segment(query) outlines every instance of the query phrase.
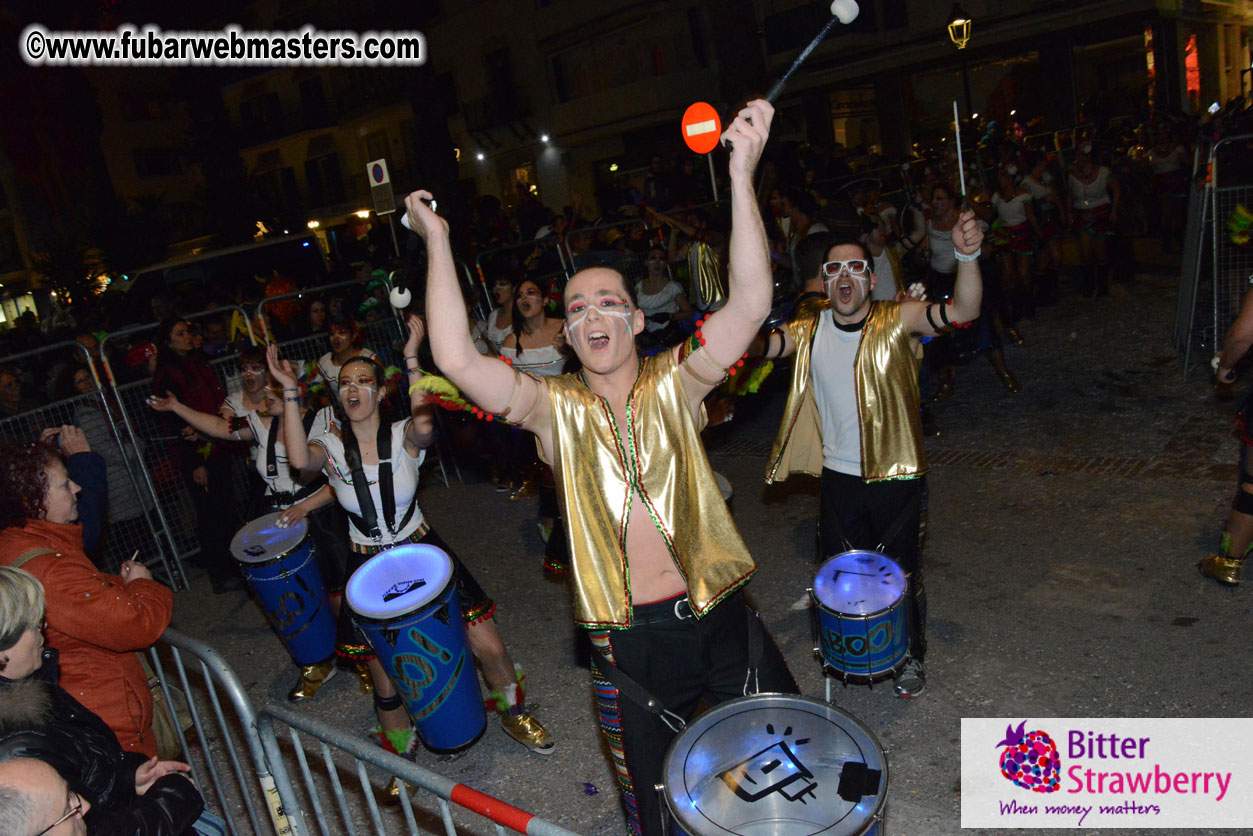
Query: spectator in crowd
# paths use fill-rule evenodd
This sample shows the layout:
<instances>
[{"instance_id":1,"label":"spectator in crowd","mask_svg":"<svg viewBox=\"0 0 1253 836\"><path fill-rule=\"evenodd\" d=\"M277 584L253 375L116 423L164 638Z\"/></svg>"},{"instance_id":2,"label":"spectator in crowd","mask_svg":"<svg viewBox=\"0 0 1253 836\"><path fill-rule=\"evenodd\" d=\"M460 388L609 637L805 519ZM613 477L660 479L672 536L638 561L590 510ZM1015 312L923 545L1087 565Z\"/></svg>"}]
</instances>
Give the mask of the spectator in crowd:
<instances>
[{"instance_id":1,"label":"spectator in crowd","mask_svg":"<svg viewBox=\"0 0 1253 836\"><path fill-rule=\"evenodd\" d=\"M123 563L117 576L100 572L85 554L78 504L79 486L70 478L61 452L44 442L31 445L7 445L0 449L0 564L24 568L41 582L47 595L47 641L61 656L61 685L108 724L126 750L156 755L156 743L152 731L153 707L145 673L135 653L153 644L169 624L174 598L170 590L154 580L148 568L133 560Z\"/></svg>"},{"instance_id":2,"label":"spectator in crowd","mask_svg":"<svg viewBox=\"0 0 1253 836\"><path fill-rule=\"evenodd\" d=\"M74 425L81 429L90 450L100 455L106 468L107 500L107 533L102 544L112 554L129 544L135 545L151 542L148 515L155 509L147 492L137 487L136 480L143 477L129 473L128 461L133 467L143 460L138 451L144 449L143 441L138 447L125 440L121 448L114 442L110 422L121 425L120 411L111 389L99 390L89 368L71 366L63 371L56 387L56 398L77 398L74 405ZM88 485L80 463L81 456L73 454L65 447L68 437L63 431L60 439L62 450L69 456L67 464L72 479L81 485ZM83 500L80 494L80 519L84 526L85 549L89 555L96 555L92 521L83 519Z\"/></svg>"},{"instance_id":3,"label":"spectator in crowd","mask_svg":"<svg viewBox=\"0 0 1253 836\"><path fill-rule=\"evenodd\" d=\"M123 750L112 728L58 684L58 652L43 643L44 589L34 576L22 569L0 565L0 830L6 834L69 833L113 834L123 836L182 836L203 811L203 799L186 775L189 765ZM30 828L16 827L14 811L25 805ZM23 806L3 792L5 787L28 795ZM72 821L77 823L61 831L47 828Z\"/></svg>"},{"instance_id":4,"label":"spectator in crowd","mask_svg":"<svg viewBox=\"0 0 1253 836\"><path fill-rule=\"evenodd\" d=\"M170 416L165 423L171 436L178 435L180 440L168 442L169 454L187 486L195 510L201 566L206 570L215 593L224 593L244 588L235 563L229 553L229 544L238 522L232 499L229 447L200 439L191 427ZM157 361L152 386L154 396L174 395L183 403L201 412L216 412L227 396L214 370L196 352L187 320L172 318L161 323L156 333Z\"/></svg>"},{"instance_id":5,"label":"spectator in crowd","mask_svg":"<svg viewBox=\"0 0 1253 836\"><path fill-rule=\"evenodd\" d=\"M328 311L327 300L321 296L314 296L309 301L305 318L305 328L302 336L313 336L326 333Z\"/></svg>"},{"instance_id":6,"label":"spectator in crowd","mask_svg":"<svg viewBox=\"0 0 1253 836\"><path fill-rule=\"evenodd\" d=\"M363 337L355 321L350 317L342 315L331 315L328 320L327 329L331 349L322 355L316 362L310 376L310 388L322 392L330 403L337 402L340 396L338 386L339 372L344 362L353 357L360 356L368 358L376 358L375 352L362 345Z\"/></svg>"},{"instance_id":7,"label":"spectator in crowd","mask_svg":"<svg viewBox=\"0 0 1253 836\"><path fill-rule=\"evenodd\" d=\"M20 371L16 367L10 366L0 367L0 418L15 416L35 408L33 400L24 396L22 389L22 379Z\"/></svg>"},{"instance_id":8,"label":"spectator in crowd","mask_svg":"<svg viewBox=\"0 0 1253 836\"><path fill-rule=\"evenodd\" d=\"M695 313L681 285L670 278L665 248L654 246L648 250L644 261L646 272L645 277L635 285L640 307L646 318L645 332L640 335L640 345L645 349L671 347L684 337L683 324L690 322Z\"/></svg>"}]
</instances>

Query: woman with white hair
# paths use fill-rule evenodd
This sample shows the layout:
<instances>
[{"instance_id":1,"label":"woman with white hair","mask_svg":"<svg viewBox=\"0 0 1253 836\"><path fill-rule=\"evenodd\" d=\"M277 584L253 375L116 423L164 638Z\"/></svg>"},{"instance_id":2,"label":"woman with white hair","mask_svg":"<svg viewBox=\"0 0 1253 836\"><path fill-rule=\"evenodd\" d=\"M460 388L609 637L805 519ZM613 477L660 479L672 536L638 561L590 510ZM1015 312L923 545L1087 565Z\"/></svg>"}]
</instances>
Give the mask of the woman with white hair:
<instances>
[{"instance_id":1,"label":"woman with white hair","mask_svg":"<svg viewBox=\"0 0 1253 836\"><path fill-rule=\"evenodd\" d=\"M183 774L191 769L185 764L123 750L110 726L57 685L58 653L44 646L43 632L45 609L44 588L31 573L7 566L0 566L0 761L16 758L33 758L51 765L65 780L70 792L87 801L85 820L90 833L135 836L173 836L188 832L203 810L203 800L193 783Z\"/></svg>"}]
</instances>

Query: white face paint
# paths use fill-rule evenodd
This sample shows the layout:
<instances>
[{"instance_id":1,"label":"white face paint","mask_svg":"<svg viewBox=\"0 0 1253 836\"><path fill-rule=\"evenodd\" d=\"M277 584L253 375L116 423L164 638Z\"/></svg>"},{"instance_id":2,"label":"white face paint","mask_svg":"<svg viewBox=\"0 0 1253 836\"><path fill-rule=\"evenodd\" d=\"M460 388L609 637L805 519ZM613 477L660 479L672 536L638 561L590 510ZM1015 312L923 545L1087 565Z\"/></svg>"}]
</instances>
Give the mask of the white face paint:
<instances>
[{"instance_id":1,"label":"white face paint","mask_svg":"<svg viewBox=\"0 0 1253 836\"><path fill-rule=\"evenodd\" d=\"M371 408L375 402L378 394L378 390L373 375L367 374L361 374L355 379L341 379L339 387L340 400L347 408L350 395L355 396L361 406L367 409Z\"/></svg>"},{"instance_id":2,"label":"white face paint","mask_svg":"<svg viewBox=\"0 0 1253 836\"><path fill-rule=\"evenodd\" d=\"M615 317L619 319L627 333L630 334L632 313L626 310L606 309L598 309L599 314L605 316ZM573 334L586 320L590 308L585 308L577 313L570 316L567 320L567 329Z\"/></svg>"},{"instance_id":3,"label":"white face paint","mask_svg":"<svg viewBox=\"0 0 1253 836\"><path fill-rule=\"evenodd\" d=\"M871 273L867 272L862 274L855 274L845 271L842 272L847 274L851 280L858 282L863 293L867 291ZM824 288L829 295L831 285L839 280L841 276L835 276L824 279Z\"/></svg>"}]
</instances>

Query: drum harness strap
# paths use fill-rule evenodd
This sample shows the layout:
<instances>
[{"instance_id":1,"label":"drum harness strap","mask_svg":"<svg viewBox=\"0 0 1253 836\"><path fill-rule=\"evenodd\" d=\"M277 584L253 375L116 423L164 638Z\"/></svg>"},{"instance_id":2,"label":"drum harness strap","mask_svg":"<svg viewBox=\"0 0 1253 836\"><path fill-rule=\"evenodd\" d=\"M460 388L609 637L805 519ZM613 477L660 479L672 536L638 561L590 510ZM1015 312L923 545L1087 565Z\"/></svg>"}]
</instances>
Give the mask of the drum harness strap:
<instances>
[{"instance_id":1,"label":"drum harness strap","mask_svg":"<svg viewBox=\"0 0 1253 836\"><path fill-rule=\"evenodd\" d=\"M675 733L681 732L687 727L684 718L667 708L649 691L601 653L593 653L592 660L598 672L624 696L636 705L657 716ZM750 678L756 687L751 693L757 693L756 676L763 649L761 627L756 623L757 615L746 605L745 611L748 622L748 657L750 662L745 683L744 696L751 695L748 687ZM676 601L675 611L678 616L680 605L687 603L687 598ZM694 615L682 616L678 618L694 618Z\"/></svg>"},{"instance_id":2,"label":"drum harness strap","mask_svg":"<svg viewBox=\"0 0 1253 836\"><path fill-rule=\"evenodd\" d=\"M354 489L362 515L347 514L360 533L380 541L383 533L379 530L377 514L365 475L359 445L351 426L346 426L342 435L345 458L350 470ZM394 534L405 527L411 518L417 506L416 492L404 516L397 526L395 519L395 500L391 459L391 427L387 422L380 420L376 445L379 458L378 481L384 519L388 532Z\"/></svg>"},{"instance_id":3,"label":"drum harness strap","mask_svg":"<svg viewBox=\"0 0 1253 836\"><path fill-rule=\"evenodd\" d=\"M276 446L279 434L279 424L281 419L273 418L269 427L265 444L266 475L269 480L278 476ZM293 503L309 496L327 483L324 475L319 474L316 478L307 483L294 493L290 492L270 491L268 497L276 502ZM310 410L302 421L307 438L317 413Z\"/></svg>"}]
</instances>

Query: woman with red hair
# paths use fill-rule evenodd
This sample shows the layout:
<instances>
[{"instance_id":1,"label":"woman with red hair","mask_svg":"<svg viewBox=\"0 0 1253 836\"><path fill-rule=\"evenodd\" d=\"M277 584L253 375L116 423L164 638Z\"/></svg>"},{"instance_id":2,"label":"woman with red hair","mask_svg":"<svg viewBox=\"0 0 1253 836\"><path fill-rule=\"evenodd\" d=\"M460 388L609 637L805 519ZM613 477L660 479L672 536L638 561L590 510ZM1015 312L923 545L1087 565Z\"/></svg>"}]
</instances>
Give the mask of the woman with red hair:
<instances>
[{"instance_id":1,"label":"woman with red hair","mask_svg":"<svg viewBox=\"0 0 1253 836\"><path fill-rule=\"evenodd\" d=\"M153 707L146 675L135 652L153 645L172 619L173 592L154 580L144 564L127 560L117 576L100 573L84 552L82 527L77 523L79 486L69 478L60 450L41 444L0 446L0 564L23 568L39 579L46 592L46 642L61 654L61 687L111 726L123 748L150 756L157 753L152 727Z\"/></svg>"}]
</instances>

